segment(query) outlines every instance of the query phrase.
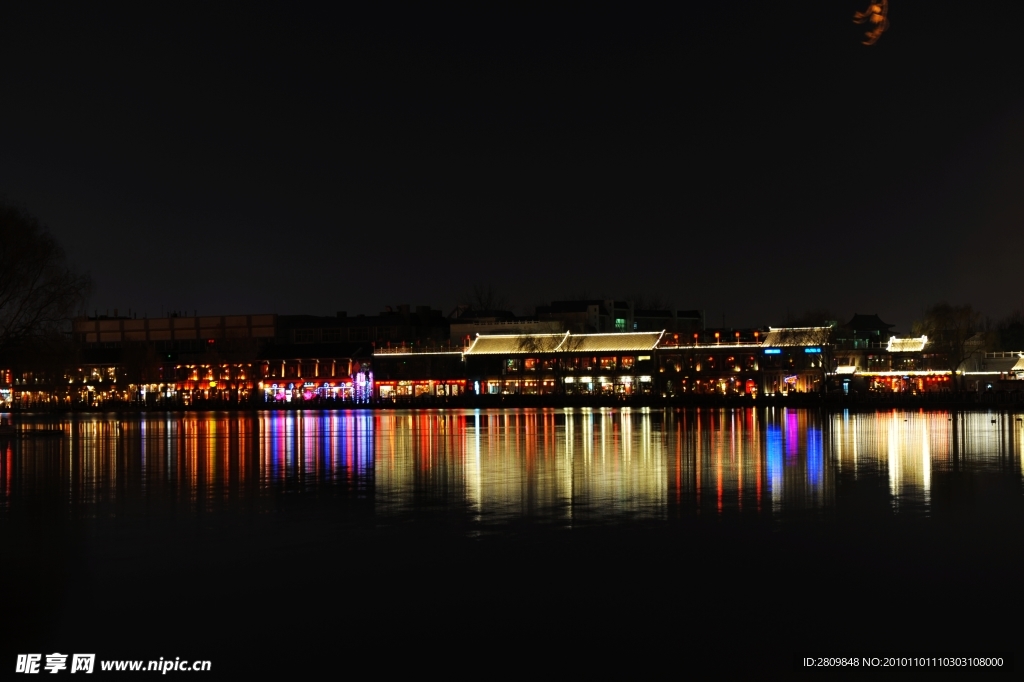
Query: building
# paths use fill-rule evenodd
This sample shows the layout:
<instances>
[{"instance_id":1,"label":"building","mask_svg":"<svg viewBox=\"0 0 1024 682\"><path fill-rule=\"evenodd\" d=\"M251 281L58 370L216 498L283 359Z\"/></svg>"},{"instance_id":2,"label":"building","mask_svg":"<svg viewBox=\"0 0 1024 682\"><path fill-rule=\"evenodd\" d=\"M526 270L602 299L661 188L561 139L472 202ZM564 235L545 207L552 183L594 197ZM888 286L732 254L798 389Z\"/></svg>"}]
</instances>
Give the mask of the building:
<instances>
[{"instance_id":1,"label":"building","mask_svg":"<svg viewBox=\"0 0 1024 682\"><path fill-rule=\"evenodd\" d=\"M617 395L650 394L654 392L655 356L663 333L659 331L594 334L576 334L569 332L555 334L479 335L464 353L468 386L477 394L504 394L535 395L552 394L577 395Z\"/></svg>"},{"instance_id":2,"label":"building","mask_svg":"<svg viewBox=\"0 0 1024 682\"><path fill-rule=\"evenodd\" d=\"M596 333L628 332L635 330L633 301L625 301L608 299L602 300L591 300L565 301L554 301L549 305L536 307L537 320L559 322L562 330L567 330L575 334Z\"/></svg>"},{"instance_id":3,"label":"building","mask_svg":"<svg viewBox=\"0 0 1024 682\"><path fill-rule=\"evenodd\" d=\"M761 345L761 373L762 389L765 395L824 392L831 388L828 381L833 372L834 347L832 342L833 326L828 326L770 328Z\"/></svg>"},{"instance_id":4,"label":"building","mask_svg":"<svg viewBox=\"0 0 1024 682\"><path fill-rule=\"evenodd\" d=\"M668 397L701 396L715 395L724 396L756 396L761 389L761 339L758 329L744 332L712 333L711 342L705 341L701 332L664 334L659 345L656 379L659 394Z\"/></svg>"}]
</instances>

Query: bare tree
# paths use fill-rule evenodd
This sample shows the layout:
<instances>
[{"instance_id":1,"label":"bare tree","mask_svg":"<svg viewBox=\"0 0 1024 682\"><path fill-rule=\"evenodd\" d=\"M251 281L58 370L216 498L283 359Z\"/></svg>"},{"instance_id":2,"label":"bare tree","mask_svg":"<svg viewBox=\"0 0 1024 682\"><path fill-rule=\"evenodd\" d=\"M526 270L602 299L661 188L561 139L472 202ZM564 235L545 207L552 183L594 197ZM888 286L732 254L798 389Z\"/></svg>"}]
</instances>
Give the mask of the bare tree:
<instances>
[{"instance_id":1,"label":"bare tree","mask_svg":"<svg viewBox=\"0 0 1024 682\"><path fill-rule=\"evenodd\" d=\"M76 272L68 263L63 249L35 218L19 208L0 202L0 353L15 344L59 330L82 305L91 287L89 276Z\"/></svg>"},{"instance_id":2,"label":"bare tree","mask_svg":"<svg viewBox=\"0 0 1024 682\"><path fill-rule=\"evenodd\" d=\"M573 358L572 354L580 350L586 337L568 332L564 334L524 334L516 341L516 350L521 353L533 355L542 363L538 370L540 392L543 392L543 379L545 375L550 376L554 382L554 393L561 395L565 393L565 378L569 372L573 371L571 364ZM521 370L525 374L525 367Z\"/></svg>"},{"instance_id":3,"label":"bare tree","mask_svg":"<svg viewBox=\"0 0 1024 682\"><path fill-rule=\"evenodd\" d=\"M1024 350L1024 310L1018 309L1000 320L997 325L1000 350L1007 351L1019 351Z\"/></svg>"},{"instance_id":4,"label":"bare tree","mask_svg":"<svg viewBox=\"0 0 1024 682\"><path fill-rule=\"evenodd\" d=\"M956 373L970 357L985 350L986 335L982 334L982 315L969 304L957 305L941 302L926 310L923 319L914 323L913 328L915 334L919 336L924 335L928 337L930 350L940 353L944 356L946 366L951 372L955 386L959 389L963 389L961 377Z\"/></svg>"},{"instance_id":5,"label":"bare tree","mask_svg":"<svg viewBox=\"0 0 1024 682\"><path fill-rule=\"evenodd\" d=\"M634 305L634 310L670 310L673 306L669 300L658 293L650 293L639 292L626 296L627 300L632 300Z\"/></svg>"},{"instance_id":6,"label":"bare tree","mask_svg":"<svg viewBox=\"0 0 1024 682\"><path fill-rule=\"evenodd\" d=\"M801 315L795 316L787 312L786 323L787 327L812 327L829 326L839 319L828 309L820 308L822 309L811 309L804 311Z\"/></svg>"},{"instance_id":7,"label":"bare tree","mask_svg":"<svg viewBox=\"0 0 1024 682\"><path fill-rule=\"evenodd\" d=\"M511 309L511 303L507 296L492 284L477 283L473 285L472 290L463 296L461 304L474 311L506 311Z\"/></svg>"}]
</instances>

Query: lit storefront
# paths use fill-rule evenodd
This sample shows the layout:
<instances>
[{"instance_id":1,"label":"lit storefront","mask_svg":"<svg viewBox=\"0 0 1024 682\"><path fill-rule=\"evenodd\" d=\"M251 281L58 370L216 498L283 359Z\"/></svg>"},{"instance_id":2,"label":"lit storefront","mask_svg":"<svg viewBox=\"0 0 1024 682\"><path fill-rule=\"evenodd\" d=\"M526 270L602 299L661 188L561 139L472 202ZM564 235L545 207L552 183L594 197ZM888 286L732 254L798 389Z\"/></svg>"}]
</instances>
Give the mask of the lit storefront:
<instances>
[{"instance_id":1,"label":"lit storefront","mask_svg":"<svg viewBox=\"0 0 1024 682\"><path fill-rule=\"evenodd\" d=\"M334 379L323 381L308 380L266 381L260 383L263 393L264 402L270 404L286 404L310 402L342 402L367 403L373 395L373 373L368 369L356 373L348 379Z\"/></svg>"},{"instance_id":2,"label":"lit storefront","mask_svg":"<svg viewBox=\"0 0 1024 682\"><path fill-rule=\"evenodd\" d=\"M834 349L831 342L832 326L818 327L770 328L762 344L760 362L762 370L762 390L765 395L786 395L790 393L815 393L823 391L830 376L834 374L832 359Z\"/></svg>"},{"instance_id":3,"label":"lit storefront","mask_svg":"<svg viewBox=\"0 0 1024 682\"><path fill-rule=\"evenodd\" d=\"M858 372L858 376L862 377L867 383L868 390L876 392L893 393L909 393L916 394L949 391L953 389L952 374L947 370L921 370L908 372L890 371L874 372L870 371Z\"/></svg>"},{"instance_id":4,"label":"lit storefront","mask_svg":"<svg viewBox=\"0 0 1024 682\"><path fill-rule=\"evenodd\" d=\"M410 401L418 399L441 399L462 395L466 390L467 383L462 351L416 351L405 348L386 348L377 350L374 355L374 367L376 372L374 397L382 401Z\"/></svg>"},{"instance_id":5,"label":"lit storefront","mask_svg":"<svg viewBox=\"0 0 1024 682\"><path fill-rule=\"evenodd\" d=\"M695 341L693 345L680 346L676 339L669 339L659 350L658 373L661 396L676 397L688 395L756 396L758 391L758 380L761 363L760 344L753 342L703 344Z\"/></svg>"},{"instance_id":6,"label":"lit storefront","mask_svg":"<svg viewBox=\"0 0 1024 682\"><path fill-rule=\"evenodd\" d=\"M646 332L599 334L478 335L465 353L468 378L475 391L485 394L512 394L535 395L549 394L626 396L653 393L656 349L664 332Z\"/></svg>"},{"instance_id":7,"label":"lit storefront","mask_svg":"<svg viewBox=\"0 0 1024 682\"><path fill-rule=\"evenodd\" d=\"M457 396L465 392L466 380L462 379L442 381L418 379L419 380L381 380L376 382L377 392L377 398L384 401L420 398L427 396L432 397L440 397Z\"/></svg>"}]
</instances>

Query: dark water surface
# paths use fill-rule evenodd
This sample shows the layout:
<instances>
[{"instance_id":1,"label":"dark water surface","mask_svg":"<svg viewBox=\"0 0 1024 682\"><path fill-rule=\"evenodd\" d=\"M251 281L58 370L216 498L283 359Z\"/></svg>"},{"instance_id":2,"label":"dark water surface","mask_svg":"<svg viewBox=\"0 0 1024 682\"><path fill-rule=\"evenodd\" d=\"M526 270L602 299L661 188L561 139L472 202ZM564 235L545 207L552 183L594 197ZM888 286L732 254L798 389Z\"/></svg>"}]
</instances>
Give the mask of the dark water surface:
<instances>
[{"instance_id":1,"label":"dark water surface","mask_svg":"<svg viewBox=\"0 0 1024 682\"><path fill-rule=\"evenodd\" d=\"M0 436L0 533L4 591L3 666L14 665L15 653L95 652L100 659L209 658L218 673L343 671L370 665L380 674L433 668L453 677L547 669L558 675L608 671L648 677L658 668L792 672L792 658L823 651L955 654L1017 651L1024 552L1024 422L1007 413L893 412L851 415L776 408L698 410L470 410L89 414L60 419L15 415L17 434Z\"/></svg>"}]
</instances>

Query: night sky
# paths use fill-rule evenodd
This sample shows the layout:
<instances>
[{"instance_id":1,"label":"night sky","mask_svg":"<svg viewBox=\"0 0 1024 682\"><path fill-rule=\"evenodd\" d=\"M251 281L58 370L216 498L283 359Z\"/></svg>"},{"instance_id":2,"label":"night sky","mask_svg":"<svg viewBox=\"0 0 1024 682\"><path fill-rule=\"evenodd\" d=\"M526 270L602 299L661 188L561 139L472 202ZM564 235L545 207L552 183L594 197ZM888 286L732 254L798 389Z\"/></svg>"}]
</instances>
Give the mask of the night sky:
<instances>
[{"instance_id":1,"label":"night sky","mask_svg":"<svg viewBox=\"0 0 1024 682\"><path fill-rule=\"evenodd\" d=\"M430 305L447 313L478 284L495 287L523 314L553 299L645 295L683 309L704 308L710 325L778 325L808 309L827 308L843 321L854 313L877 313L903 333L932 302L970 303L995 320L1024 305L1019 276L1024 228L1024 65L1020 46L1024 7L1008 3L890 0L889 27L875 46L865 47L852 17L864 2L798 0L787 2L728 2L525 11L514 7L461 10L374 4L372 12L242 4L233 9L177 4L109 12L85 5L9 7L0 23L0 195L39 216L96 284L87 312L191 313L375 314L390 304Z\"/></svg>"}]
</instances>

